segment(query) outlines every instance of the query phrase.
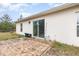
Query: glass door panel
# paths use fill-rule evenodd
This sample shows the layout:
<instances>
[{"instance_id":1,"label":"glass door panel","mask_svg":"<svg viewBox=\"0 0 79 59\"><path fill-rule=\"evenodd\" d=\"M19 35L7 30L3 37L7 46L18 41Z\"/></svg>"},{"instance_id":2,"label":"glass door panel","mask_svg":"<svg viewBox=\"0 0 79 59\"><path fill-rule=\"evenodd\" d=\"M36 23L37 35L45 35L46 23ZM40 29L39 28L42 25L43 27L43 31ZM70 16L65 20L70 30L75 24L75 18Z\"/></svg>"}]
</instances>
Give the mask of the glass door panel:
<instances>
[{"instance_id":1,"label":"glass door panel","mask_svg":"<svg viewBox=\"0 0 79 59\"><path fill-rule=\"evenodd\" d=\"M42 37L43 39L44 35L44 20L39 20L39 37Z\"/></svg>"},{"instance_id":2,"label":"glass door panel","mask_svg":"<svg viewBox=\"0 0 79 59\"><path fill-rule=\"evenodd\" d=\"M33 24L33 35L35 36L39 35L37 33L37 21L34 21Z\"/></svg>"}]
</instances>

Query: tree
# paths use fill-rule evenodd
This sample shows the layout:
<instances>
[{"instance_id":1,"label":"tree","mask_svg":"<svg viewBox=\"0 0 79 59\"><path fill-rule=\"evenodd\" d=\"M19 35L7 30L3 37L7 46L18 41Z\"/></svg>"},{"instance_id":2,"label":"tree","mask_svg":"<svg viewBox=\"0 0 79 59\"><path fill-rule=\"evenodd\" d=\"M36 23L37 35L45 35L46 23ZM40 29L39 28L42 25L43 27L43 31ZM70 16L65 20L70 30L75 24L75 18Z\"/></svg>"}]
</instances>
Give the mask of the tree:
<instances>
[{"instance_id":1,"label":"tree","mask_svg":"<svg viewBox=\"0 0 79 59\"><path fill-rule=\"evenodd\" d=\"M23 16L21 14L20 17L19 16L18 21L21 20L22 20Z\"/></svg>"},{"instance_id":2,"label":"tree","mask_svg":"<svg viewBox=\"0 0 79 59\"><path fill-rule=\"evenodd\" d=\"M6 14L4 15L0 18L0 31L4 31L2 32L8 31L12 31L15 27L15 23L11 21L13 20L9 17L10 16Z\"/></svg>"},{"instance_id":3,"label":"tree","mask_svg":"<svg viewBox=\"0 0 79 59\"><path fill-rule=\"evenodd\" d=\"M21 14L19 19L22 19L23 17Z\"/></svg>"}]
</instances>

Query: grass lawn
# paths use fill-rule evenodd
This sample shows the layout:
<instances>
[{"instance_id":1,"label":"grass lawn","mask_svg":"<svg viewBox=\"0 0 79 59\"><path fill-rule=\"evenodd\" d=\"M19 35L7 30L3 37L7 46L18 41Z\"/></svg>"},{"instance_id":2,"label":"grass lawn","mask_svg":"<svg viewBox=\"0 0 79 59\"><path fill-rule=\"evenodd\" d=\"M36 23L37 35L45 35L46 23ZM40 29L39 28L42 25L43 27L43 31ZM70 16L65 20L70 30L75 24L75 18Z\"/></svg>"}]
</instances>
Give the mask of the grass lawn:
<instances>
[{"instance_id":1,"label":"grass lawn","mask_svg":"<svg viewBox=\"0 0 79 59\"><path fill-rule=\"evenodd\" d=\"M14 32L0 32L0 40L5 40L12 39L20 37L23 37L20 35L18 35Z\"/></svg>"},{"instance_id":2,"label":"grass lawn","mask_svg":"<svg viewBox=\"0 0 79 59\"><path fill-rule=\"evenodd\" d=\"M50 52L56 55L61 55L59 56L64 55L70 55L68 56L74 55L79 56L79 47L77 47L65 44L58 42L56 42L56 41L52 43L52 50ZM53 48L54 48L54 49L53 50Z\"/></svg>"}]
</instances>

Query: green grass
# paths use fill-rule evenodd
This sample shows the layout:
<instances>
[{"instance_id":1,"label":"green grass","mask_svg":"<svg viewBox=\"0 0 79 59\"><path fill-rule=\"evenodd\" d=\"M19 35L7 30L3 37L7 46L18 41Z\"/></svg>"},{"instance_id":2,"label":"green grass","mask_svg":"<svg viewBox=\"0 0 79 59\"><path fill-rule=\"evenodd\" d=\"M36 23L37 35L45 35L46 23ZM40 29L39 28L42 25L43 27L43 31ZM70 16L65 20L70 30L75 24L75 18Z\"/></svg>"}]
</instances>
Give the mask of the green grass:
<instances>
[{"instance_id":1,"label":"green grass","mask_svg":"<svg viewBox=\"0 0 79 59\"><path fill-rule=\"evenodd\" d=\"M56 49L56 53L59 53L59 55L78 55L79 57L79 47L74 47L76 46L69 45L62 43L54 41L52 44L52 48L55 48Z\"/></svg>"},{"instance_id":2,"label":"green grass","mask_svg":"<svg viewBox=\"0 0 79 59\"><path fill-rule=\"evenodd\" d=\"M14 32L0 32L0 41L3 40L13 39L15 38L24 37L22 35L18 35Z\"/></svg>"}]
</instances>

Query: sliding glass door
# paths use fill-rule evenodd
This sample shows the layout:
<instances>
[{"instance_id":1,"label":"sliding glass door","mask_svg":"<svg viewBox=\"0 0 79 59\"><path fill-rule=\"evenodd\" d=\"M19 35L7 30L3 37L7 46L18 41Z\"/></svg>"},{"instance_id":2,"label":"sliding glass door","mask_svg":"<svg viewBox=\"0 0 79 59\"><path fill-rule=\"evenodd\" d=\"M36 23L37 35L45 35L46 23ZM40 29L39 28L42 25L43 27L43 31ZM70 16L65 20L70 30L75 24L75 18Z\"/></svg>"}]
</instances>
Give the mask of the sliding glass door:
<instances>
[{"instance_id":1,"label":"sliding glass door","mask_svg":"<svg viewBox=\"0 0 79 59\"><path fill-rule=\"evenodd\" d=\"M34 21L33 24L33 35L35 36L44 38L44 32L45 34L44 29L45 31L44 26L45 22L43 18L42 20Z\"/></svg>"}]
</instances>

